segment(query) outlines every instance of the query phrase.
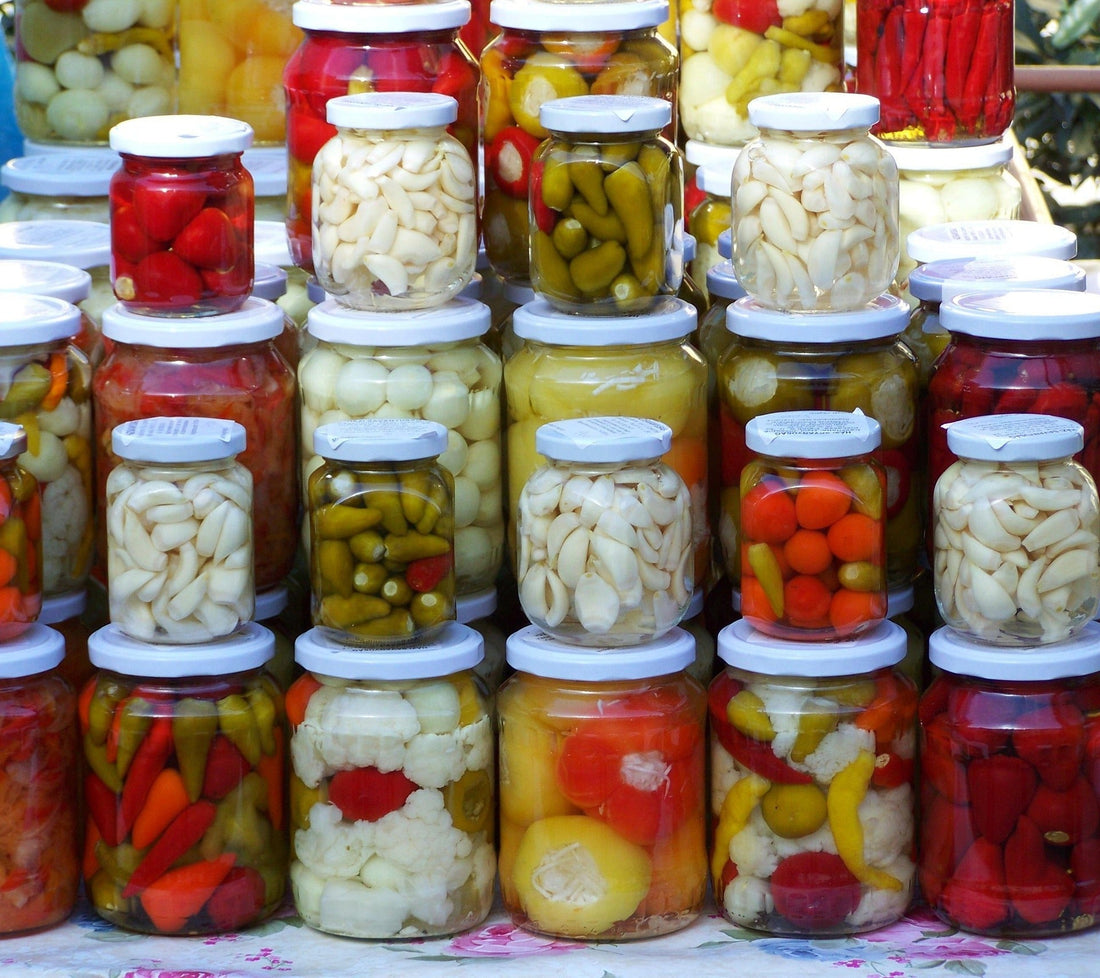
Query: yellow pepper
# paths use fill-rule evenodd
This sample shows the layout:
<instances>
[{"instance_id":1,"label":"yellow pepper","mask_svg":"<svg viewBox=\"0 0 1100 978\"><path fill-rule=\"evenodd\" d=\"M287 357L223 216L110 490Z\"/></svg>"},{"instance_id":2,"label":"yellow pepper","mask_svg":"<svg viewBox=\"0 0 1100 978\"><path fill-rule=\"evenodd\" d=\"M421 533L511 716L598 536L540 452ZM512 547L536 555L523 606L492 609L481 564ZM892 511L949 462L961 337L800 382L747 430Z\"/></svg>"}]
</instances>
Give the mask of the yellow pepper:
<instances>
[{"instance_id":1,"label":"yellow pepper","mask_svg":"<svg viewBox=\"0 0 1100 978\"><path fill-rule=\"evenodd\" d=\"M728 721L740 732L758 741L772 741L776 734L763 702L759 696L748 689L741 689L729 701L726 709Z\"/></svg>"},{"instance_id":2,"label":"yellow pepper","mask_svg":"<svg viewBox=\"0 0 1100 978\"><path fill-rule=\"evenodd\" d=\"M628 249L631 259L638 260L645 256L651 245L654 233L654 218L651 201L649 183L638 162L630 162L618 168L606 177L603 184L607 198L622 221L626 232Z\"/></svg>"},{"instance_id":3,"label":"yellow pepper","mask_svg":"<svg viewBox=\"0 0 1100 978\"><path fill-rule=\"evenodd\" d=\"M759 542L750 545L746 552L749 565L762 588L772 610L779 618L784 615L784 586L783 575L777 559L768 543Z\"/></svg>"},{"instance_id":4,"label":"yellow pepper","mask_svg":"<svg viewBox=\"0 0 1100 978\"><path fill-rule=\"evenodd\" d=\"M832 779L827 792L828 822L840 857L849 871L862 883L880 890L900 891L903 887L900 880L880 869L870 866L865 859L863 827L859 819L858 809L866 795L875 767L875 754L871 751L860 751L856 758Z\"/></svg>"},{"instance_id":5,"label":"yellow pepper","mask_svg":"<svg viewBox=\"0 0 1100 978\"><path fill-rule=\"evenodd\" d=\"M733 785L727 793L722 805L717 822L711 867L713 883L717 886L729 856L729 845L733 838L744 828L757 805L771 787L771 781L750 773Z\"/></svg>"}]
</instances>

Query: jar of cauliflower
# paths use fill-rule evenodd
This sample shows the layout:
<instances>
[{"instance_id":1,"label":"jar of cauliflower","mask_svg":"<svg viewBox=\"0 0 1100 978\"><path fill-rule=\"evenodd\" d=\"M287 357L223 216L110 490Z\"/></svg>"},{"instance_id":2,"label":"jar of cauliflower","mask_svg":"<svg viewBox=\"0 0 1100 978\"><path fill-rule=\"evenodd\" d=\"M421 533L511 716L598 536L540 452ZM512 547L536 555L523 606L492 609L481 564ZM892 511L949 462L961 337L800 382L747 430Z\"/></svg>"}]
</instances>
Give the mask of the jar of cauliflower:
<instances>
[{"instance_id":1,"label":"jar of cauliflower","mask_svg":"<svg viewBox=\"0 0 1100 978\"><path fill-rule=\"evenodd\" d=\"M289 878L297 910L308 926L340 936L373 939L426 937L452 934L483 922L491 909L495 876L495 745L486 694L473 671L482 658L482 636L466 626L451 622L433 642L401 650L367 651L329 643L315 629L297 637L295 659L305 672L287 691L287 716L291 729L290 817L293 852Z\"/></svg>"},{"instance_id":2,"label":"jar of cauliflower","mask_svg":"<svg viewBox=\"0 0 1100 978\"><path fill-rule=\"evenodd\" d=\"M716 902L724 916L741 926L776 934L827 937L868 931L893 923L904 914L914 894L916 870L913 858L915 811L913 786L918 696L915 684L895 668L905 655L906 637L902 627L887 621L860 638L822 643L790 643L766 637L739 620L718 633L718 655L726 665L709 687L712 831L711 870Z\"/></svg>"}]
</instances>

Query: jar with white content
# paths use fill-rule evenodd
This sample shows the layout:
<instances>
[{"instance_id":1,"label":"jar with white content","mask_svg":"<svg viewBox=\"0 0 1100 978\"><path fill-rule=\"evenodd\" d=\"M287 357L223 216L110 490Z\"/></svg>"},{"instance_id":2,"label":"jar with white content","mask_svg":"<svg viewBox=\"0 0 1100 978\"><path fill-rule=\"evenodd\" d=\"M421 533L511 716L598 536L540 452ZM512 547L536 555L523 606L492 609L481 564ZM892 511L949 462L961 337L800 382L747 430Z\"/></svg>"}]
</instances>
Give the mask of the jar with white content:
<instances>
[{"instance_id":1,"label":"jar with white content","mask_svg":"<svg viewBox=\"0 0 1100 978\"><path fill-rule=\"evenodd\" d=\"M694 585L691 498L682 478L660 459L671 447L671 429L661 422L636 417L590 417L543 424L536 433L536 451L549 460L528 478L519 496L517 526L518 552L517 579L521 606L530 620L553 636L580 645L634 645L660 636L678 624L687 608Z\"/></svg>"},{"instance_id":2,"label":"jar with white content","mask_svg":"<svg viewBox=\"0 0 1100 978\"><path fill-rule=\"evenodd\" d=\"M0 183L11 193L0 205L0 221L14 221L44 219L69 219L105 222L109 219L108 197L110 180L121 161L117 154L109 150L81 152L42 153L11 159L0 168Z\"/></svg>"},{"instance_id":3,"label":"jar with white content","mask_svg":"<svg viewBox=\"0 0 1100 978\"><path fill-rule=\"evenodd\" d=\"M879 115L878 101L870 96L842 93L797 93L754 98L748 109L750 119L760 130L760 136L746 145L734 168L732 182L732 221L735 269L745 289L763 305L795 311L840 311L856 309L886 290L895 276L900 253L897 167L883 145L868 134Z\"/></svg>"},{"instance_id":4,"label":"jar with white content","mask_svg":"<svg viewBox=\"0 0 1100 978\"><path fill-rule=\"evenodd\" d=\"M134 639L155 643L196 644L229 635L253 616L255 594L252 519L252 475L235 457L245 448L246 431L238 422L192 417L156 417L120 424L112 430L112 449L121 460L106 479L108 592L110 621Z\"/></svg>"},{"instance_id":5,"label":"jar with white content","mask_svg":"<svg viewBox=\"0 0 1100 978\"><path fill-rule=\"evenodd\" d=\"M932 498L933 580L936 602L946 624L977 639L997 645L1031 646L1061 641L1076 633L1095 616L1100 605L1100 505L1092 476L1072 456L1083 448L1084 436L1081 424L1050 415L1006 414L960 420L947 426L947 444L958 459L937 479Z\"/></svg>"},{"instance_id":6,"label":"jar with white content","mask_svg":"<svg viewBox=\"0 0 1100 978\"><path fill-rule=\"evenodd\" d=\"M0 292L17 292L22 294L48 296L71 303L79 308L91 293L92 281L88 271L57 261L11 259L0 259ZM102 361L105 352L99 325L81 308L80 323L72 342L87 355L93 367Z\"/></svg>"},{"instance_id":7,"label":"jar with white content","mask_svg":"<svg viewBox=\"0 0 1100 978\"><path fill-rule=\"evenodd\" d=\"M473 275L477 253L477 207L475 174L468 151L446 128L458 118L458 103L449 96L424 92L368 92L329 99L326 110L327 121L338 133L321 148L313 162L312 242L314 270L327 293L353 308L386 310L422 308L442 304L462 290Z\"/></svg>"}]
</instances>

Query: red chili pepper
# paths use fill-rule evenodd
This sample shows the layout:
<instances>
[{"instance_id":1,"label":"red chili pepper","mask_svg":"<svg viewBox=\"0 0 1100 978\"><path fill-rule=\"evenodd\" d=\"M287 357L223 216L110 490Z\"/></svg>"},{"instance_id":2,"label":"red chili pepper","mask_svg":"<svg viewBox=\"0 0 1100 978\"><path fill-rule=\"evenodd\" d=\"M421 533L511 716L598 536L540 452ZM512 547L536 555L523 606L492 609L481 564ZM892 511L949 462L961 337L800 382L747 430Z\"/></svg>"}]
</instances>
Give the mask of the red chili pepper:
<instances>
[{"instance_id":1,"label":"red chili pepper","mask_svg":"<svg viewBox=\"0 0 1100 978\"><path fill-rule=\"evenodd\" d=\"M263 908L265 901L265 886L263 878L255 868L244 866L235 866L226 876L207 902L204 909L217 931L221 933L233 931L253 921Z\"/></svg>"},{"instance_id":2,"label":"red chili pepper","mask_svg":"<svg viewBox=\"0 0 1100 978\"><path fill-rule=\"evenodd\" d=\"M420 558L407 563L405 574L406 582L414 592L423 593L433 590L446 576L451 570L453 558L452 552L436 556Z\"/></svg>"},{"instance_id":3,"label":"red chili pepper","mask_svg":"<svg viewBox=\"0 0 1100 978\"><path fill-rule=\"evenodd\" d=\"M810 784L814 780L809 774L796 770L775 754L767 742L755 741L739 731L727 721L716 718L711 714L712 727L720 743L734 759L744 767L763 778L781 784Z\"/></svg>"},{"instance_id":4,"label":"red chili pepper","mask_svg":"<svg viewBox=\"0 0 1100 978\"><path fill-rule=\"evenodd\" d=\"M167 717L156 717L134 755L123 786L119 808L119 816L123 830L122 837L127 836L144 803L153 782L163 769L173 749L171 719Z\"/></svg>"},{"instance_id":5,"label":"red chili pepper","mask_svg":"<svg viewBox=\"0 0 1100 978\"><path fill-rule=\"evenodd\" d=\"M770 879L770 891L775 903L775 910L802 931L812 932L838 926L859 904L861 893L860 883L837 854L803 851L787 857L780 862Z\"/></svg>"},{"instance_id":6,"label":"red chili pepper","mask_svg":"<svg viewBox=\"0 0 1100 978\"><path fill-rule=\"evenodd\" d=\"M994 927L1009 915L1009 907L1006 891L1003 853L1000 847L983 838L979 838L969 847L952 876L946 883L941 895L941 907L948 916L964 928L981 931Z\"/></svg>"},{"instance_id":7,"label":"red chili pepper","mask_svg":"<svg viewBox=\"0 0 1100 978\"><path fill-rule=\"evenodd\" d=\"M540 143L539 139L518 126L512 125L500 131L487 148L485 154L486 167L498 188L511 197L524 199L528 197L532 158Z\"/></svg>"},{"instance_id":8,"label":"red chili pepper","mask_svg":"<svg viewBox=\"0 0 1100 978\"><path fill-rule=\"evenodd\" d=\"M117 795L95 774L90 772L85 776L84 787L84 798L87 809L104 842L111 847L117 846L129 832L121 823Z\"/></svg>"},{"instance_id":9,"label":"red chili pepper","mask_svg":"<svg viewBox=\"0 0 1100 978\"><path fill-rule=\"evenodd\" d=\"M976 40L963 88L960 109L960 125L965 132L974 133L978 131L978 121L983 112L985 98L993 78L998 54L998 36L1002 28L1000 22L1002 15L997 4L986 4L982 12ZM989 129L987 124L983 129Z\"/></svg>"},{"instance_id":10,"label":"red chili pepper","mask_svg":"<svg viewBox=\"0 0 1100 978\"><path fill-rule=\"evenodd\" d=\"M769 26L782 26L782 18L779 12L776 0L714 0L711 11L715 19L723 23L733 25L756 34L763 35Z\"/></svg>"},{"instance_id":11,"label":"red chili pepper","mask_svg":"<svg viewBox=\"0 0 1100 978\"><path fill-rule=\"evenodd\" d=\"M185 261L196 267L224 272L235 268L240 261L241 244L229 217L223 209L208 206L198 213L179 233L172 242L172 251Z\"/></svg>"},{"instance_id":12,"label":"red chili pepper","mask_svg":"<svg viewBox=\"0 0 1100 978\"><path fill-rule=\"evenodd\" d=\"M544 169L544 162L540 160L532 164L530 174L530 185L529 192L530 208L534 215L537 228L547 234L551 234L558 219L558 213L552 209L545 203L542 193L542 185Z\"/></svg>"},{"instance_id":13,"label":"red chili pepper","mask_svg":"<svg viewBox=\"0 0 1100 978\"><path fill-rule=\"evenodd\" d=\"M969 809L964 806L956 806L943 795L925 790L922 794L920 829L920 842L919 881L923 895L929 903L936 904L944 886L964 853L972 843L974 837L970 830Z\"/></svg>"},{"instance_id":14,"label":"red chili pepper","mask_svg":"<svg viewBox=\"0 0 1100 978\"><path fill-rule=\"evenodd\" d=\"M903 758L889 751L876 755L875 767L872 776L872 785L886 789L897 787L903 784L911 783L914 769L914 761L909 758Z\"/></svg>"},{"instance_id":15,"label":"red chili pepper","mask_svg":"<svg viewBox=\"0 0 1100 978\"><path fill-rule=\"evenodd\" d=\"M1019 818L1015 831L1005 844L1004 855L1005 882L1008 896L1017 914L1029 924L1037 925L1056 921L1067 908L1074 893L1074 882L1064 869L1048 859L1043 837L1035 823L1025 815Z\"/></svg>"},{"instance_id":16,"label":"red chili pepper","mask_svg":"<svg viewBox=\"0 0 1100 978\"><path fill-rule=\"evenodd\" d=\"M447 95L462 103L463 97L476 90L478 83L477 76L471 64L456 51L448 51L442 59L431 92Z\"/></svg>"},{"instance_id":17,"label":"red chili pepper","mask_svg":"<svg viewBox=\"0 0 1100 978\"><path fill-rule=\"evenodd\" d=\"M953 803L961 806L968 805L970 797L965 768L961 758L956 759L952 750L952 735L945 715L941 714L931 721L922 721L922 748L920 754L922 781Z\"/></svg>"},{"instance_id":18,"label":"red chili pepper","mask_svg":"<svg viewBox=\"0 0 1100 978\"><path fill-rule=\"evenodd\" d=\"M329 801L339 808L344 818L350 821L376 821L391 812L401 808L411 793L417 789L417 785L405 776L400 770L385 773L372 766L337 772L329 781Z\"/></svg>"},{"instance_id":19,"label":"red chili pepper","mask_svg":"<svg viewBox=\"0 0 1100 978\"><path fill-rule=\"evenodd\" d=\"M173 184L145 181L134 187L132 202L134 218L149 237L160 242L170 242L204 208L208 196L206 187L177 186Z\"/></svg>"},{"instance_id":20,"label":"red chili pepper","mask_svg":"<svg viewBox=\"0 0 1100 978\"><path fill-rule=\"evenodd\" d=\"M1026 811L1037 793L1038 778L1033 767L1021 758L1001 754L991 757L974 759L966 768L973 823L978 833L990 842L998 846L1006 840L1014 829L1018 818Z\"/></svg>"},{"instance_id":21,"label":"red chili pepper","mask_svg":"<svg viewBox=\"0 0 1100 978\"><path fill-rule=\"evenodd\" d=\"M1019 697L1000 694L973 688L954 689L949 693L947 710L951 718L954 740L967 757L987 757L1005 751L1008 747L1018 710Z\"/></svg>"},{"instance_id":22,"label":"red chili pepper","mask_svg":"<svg viewBox=\"0 0 1100 978\"><path fill-rule=\"evenodd\" d=\"M977 6L967 6L950 17L950 32L948 36L945 65L947 102L957 116L961 116L964 111L963 93L970 63L975 55L981 18L981 9Z\"/></svg>"},{"instance_id":23,"label":"red chili pepper","mask_svg":"<svg viewBox=\"0 0 1100 978\"><path fill-rule=\"evenodd\" d=\"M336 127L326 122L323 115L319 118L306 109L288 111L287 130L287 143L288 153L297 160L310 167L319 150L336 134Z\"/></svg>"},{"instance_id":24,"label":"red chili pepper","mask_svg":"<svg viewBox=\"0 0 1100 978\"><path fill-rule=\"evenodd\" d=\"M1085 750L1084 715L1072 704L1063 703L1042 708L1020 715L1015 722L1016 728L1012 735L1013 747L1019 756L1034 766L1042 782L1056 791L1065 791L1076 781Z\"/></svg>"},{"instance_id":25,"label":"red chili pepper","mask_svg":"<svg viewBox=\"0 0 1100 978\"><path fill-rule=\"evenodd\" d=\"M171 251L158 251L147 256L134 268L133 279L134 298L145 303L175 307L198 302L204 293L203 281L198 271Z\"/></svg>"},{"instance_id":26,"label":"red chili pepper","mask_svg":"<svg viewBox=\"0 0 1100 978\"><path fill-rule=\"evenodd\" d=\"M403 40L395 44L386 44L371 48L368 53L368 62L374 89L380 92L426 92L431 91L434 74L432 67L425 63L425 50L419 41L413 42Z\"/></svg>"},{"instance_id":27,"label":"red chili pepper","mask_svg":"<svg viewBox=\"0 0 1100 978\"><path fill-rule=\"evenodd\" d=\"M220 800L236 787L250 770L250 765L239 749L225 735L219 734L213 740L207 755L202 792L203 797Z\"/></svg>"},{"instance_id":28,"label":"red chili pepper","mask_svg":"<svg viewBox=\"0 0 1100 978\"><path fill-rule=\"evenodd\" d=\"M1090 404L1089 393L1078 384L1066 381L1060 381L1038 392L1030 409L1031 413L1060 416L1081 423L1085 421Z\"/></svg>"},{"instance_id":29,"label":"red chili pepper","mask_svg":"<svg viewBox=\"0 0 1100 978\"><path fill-rule=\"evenodd\" d=\"M134 870L122 893L124 899L140 894L146 887L158 879L182 856L199 841L213 822L216 814L214 803L207 801L199 801L186 807L167 827Z\"/></svg>"}]
</instances>

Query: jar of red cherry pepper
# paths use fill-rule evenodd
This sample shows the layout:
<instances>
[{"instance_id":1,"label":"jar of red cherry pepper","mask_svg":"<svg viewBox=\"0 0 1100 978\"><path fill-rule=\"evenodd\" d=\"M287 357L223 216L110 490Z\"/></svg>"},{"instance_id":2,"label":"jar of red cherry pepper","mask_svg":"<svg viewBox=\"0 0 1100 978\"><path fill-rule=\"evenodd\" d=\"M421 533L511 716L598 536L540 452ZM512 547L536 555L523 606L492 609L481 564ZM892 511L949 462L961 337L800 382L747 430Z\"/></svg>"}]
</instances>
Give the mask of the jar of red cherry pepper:
<instances>
[{"instance_id":1,"label":"jar of red cherry pepper","mask_svg":"<svg viewBox=\"0 0 1100 978\"><path fill-rule=\"evenodd\" d=\"M106 479L119 460L111 448L112 431L119 423L151 417L204 417L238 421L246 430L246 447L237 458L251 473L253 482L256 587L260 590L279 584L291 569L297 542L298 502L296 460L295 380L293 372L272 343L284 329L283 310L267 300L250 298L238 312L186 321L136 315L117 305L104 314L104 335L114 342L110 353L96 373L93 386L96 432L96 481L100 512L104 510ZM106 532L99 527L99 566L106 568Z\"/></svg>"},{"instance_id":2,"label":"jar of red cherry pepper","mask_svg":"<svg viewBox=\"0 0 1100 978\"><path fill-rule=\"evenodd\" d=\"M432 92L453 97L458 103L458 119L446 128L464 145L474 163L479 159L477 88L479 72L476 61L457 37L458 31L470 18L469 0L453 0L424 4L345 4L303 0L292 7L293 22L306 33L302 43L288 61L283 77L287 106L288 189L286 223L291 253L297 266L313 272L311 179L314 156L337 131L326 119L326 103L334 97L365 92Z\"/></svg>"},{"instance_id":3,"label":"jar of red cherry pepper","mask_svg":"<svg viewBox=\"0 0 1100 978\"><path fill-rule=\"evenodd\" d=\"M1083 631L1063 642L1027 652L1000 650L944 627L930 635L930 662L943 671L925 693L920 705L921 807L920 886L934 913L960 929L992 935L1029 937L1092 928L1100 917L1100 780L1096 774L1100 748L1100 626L1091 622Z\"/></svg>"},{"instance_id":4,"label":"jar of red cherry pepper","mask_svg":"<svg viewBox=\"0 0 1100 978\"><path fill-rule=\"evenodd\" d=\"M254 183L240 156L252 141L253 129L246 123L224 117L179 115L131 119L112 127L109 145L121 155L122 165L112 178L110 191L111 279L116 297L132 312L162 316L203 316L229 312L241 306L252 290L253 271Z\"/></svg>"}]
</instances>

